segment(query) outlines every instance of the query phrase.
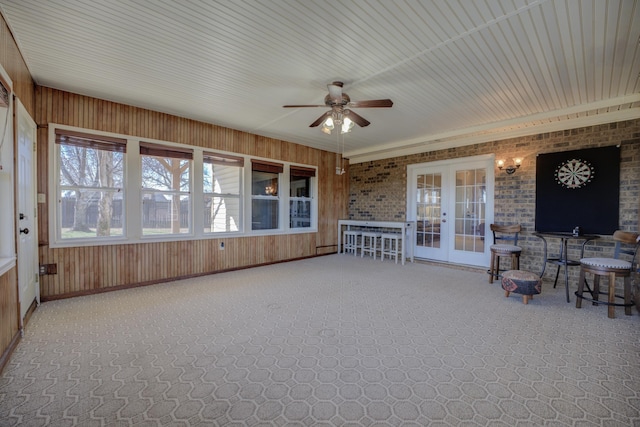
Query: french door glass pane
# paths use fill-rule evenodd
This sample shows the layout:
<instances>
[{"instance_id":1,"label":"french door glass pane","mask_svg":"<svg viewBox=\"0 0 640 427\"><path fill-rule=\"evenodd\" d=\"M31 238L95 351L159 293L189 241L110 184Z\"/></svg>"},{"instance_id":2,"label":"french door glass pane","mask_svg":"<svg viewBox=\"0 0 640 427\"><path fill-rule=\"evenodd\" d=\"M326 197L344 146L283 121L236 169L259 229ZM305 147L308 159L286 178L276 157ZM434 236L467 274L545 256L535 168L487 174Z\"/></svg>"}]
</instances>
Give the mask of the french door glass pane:
<instances>
[{"instance_id":1,"label":"french door glass pane","mask_svg":"<svg viewBox=\"0 0 640 427\"><path fill-rule=\"evenodd\" d=\"M422 174L417 176L416 188L417 188L416 219L417 223L416 240L416 246L439 248L440 244L441 195L442 191L442 178L440 173Z\"/></svg>"},{"instance_id":2,"label":"french door glass pane","mask_svg":"<svg viewBox=\"0 0 640 427\"><path fill-rule=\"evenodd\" d=\"M456 171L456 187L455 192L456 196L455 207L455 249L470 252L484 252L484 246L485 242L484 235L486 208L486 169L478 169L460 170Z\"/></svg>"}]
</instances>

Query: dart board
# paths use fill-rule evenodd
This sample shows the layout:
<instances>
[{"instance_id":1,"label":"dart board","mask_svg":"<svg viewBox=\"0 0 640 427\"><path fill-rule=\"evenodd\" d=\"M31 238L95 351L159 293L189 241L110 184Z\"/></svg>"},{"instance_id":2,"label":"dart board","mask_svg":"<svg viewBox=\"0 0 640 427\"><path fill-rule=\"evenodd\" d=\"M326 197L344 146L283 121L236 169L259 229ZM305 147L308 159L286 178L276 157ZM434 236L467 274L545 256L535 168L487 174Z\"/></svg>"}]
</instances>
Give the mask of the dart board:
<instances>
[{"instance_id":1,"label":"dart board","mask_svg":"<svg viewBox=\"0 0 640 427\"><path fill-rule=\"evenodd\" d=\"M594 169L590 162L575 158L562 163L555 169L555 179L557 183L568 189L577 189L585 186L594 178Z\"/></svg>"}]
</instances>

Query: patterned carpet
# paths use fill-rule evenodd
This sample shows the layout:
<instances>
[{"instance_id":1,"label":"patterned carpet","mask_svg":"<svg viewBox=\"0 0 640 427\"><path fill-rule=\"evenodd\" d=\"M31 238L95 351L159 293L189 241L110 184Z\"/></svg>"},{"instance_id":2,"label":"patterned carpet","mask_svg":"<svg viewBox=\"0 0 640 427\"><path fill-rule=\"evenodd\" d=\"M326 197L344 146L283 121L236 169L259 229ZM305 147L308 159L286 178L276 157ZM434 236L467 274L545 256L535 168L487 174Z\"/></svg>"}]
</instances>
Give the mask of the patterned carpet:
<instances>
[{"instance_id":1,"label":"patterned carpet","mask_svg":"<svg viewBox=\"0 0 640 427\"><path fill-rule=\"evenodd\" d=\"M249 426L539 426L640 426L640 315L625 316L620 308L615 319L608 319L606 307L584 304L580 310L565 302L564 289L544 283L542 293L525 305L517 294L506 298L498 283L488 284L487 274L416 263L404 266L343 255L334 255L123 291L45 303L33 315L23 338L0 379L0 426L154 426L158 425Z\"/></svg>"}]
</instances>

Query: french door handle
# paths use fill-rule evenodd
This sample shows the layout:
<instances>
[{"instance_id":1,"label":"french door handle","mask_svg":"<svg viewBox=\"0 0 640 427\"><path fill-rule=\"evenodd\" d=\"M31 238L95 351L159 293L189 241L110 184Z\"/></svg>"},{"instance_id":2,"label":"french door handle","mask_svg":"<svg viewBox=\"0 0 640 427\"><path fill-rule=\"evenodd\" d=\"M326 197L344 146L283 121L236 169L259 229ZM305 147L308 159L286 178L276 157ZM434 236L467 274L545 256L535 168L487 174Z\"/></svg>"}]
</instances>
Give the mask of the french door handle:
<instances>
[{"instance_id":1,"label":"french door handle","mask_svg":"<svg viewBox=\"0 0 640 427\"><path fill-rule=\"evenodd\" d=\"M25 235L29 233L29 229L27 228L22 229L18 230L21 232L19 233L24 233Z\"/></svg>"}]
</instances>

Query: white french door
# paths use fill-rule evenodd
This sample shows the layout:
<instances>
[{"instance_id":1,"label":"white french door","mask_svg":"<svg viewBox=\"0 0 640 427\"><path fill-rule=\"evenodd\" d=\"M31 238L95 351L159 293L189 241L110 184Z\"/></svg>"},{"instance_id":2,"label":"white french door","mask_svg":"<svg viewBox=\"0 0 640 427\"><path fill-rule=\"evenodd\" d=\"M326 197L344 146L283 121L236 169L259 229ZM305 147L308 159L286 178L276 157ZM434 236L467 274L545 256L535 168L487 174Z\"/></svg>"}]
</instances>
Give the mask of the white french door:
<instances>
[{"instance_id":1,"label":"white french door","mask_svg":"<svg viewBox=\"0 0 640 427\"><path fill-rule=\"evenodd\" d=\"M34 300L39 304L40 300L38 277L38 256L36 198L36 159L35 155L36 133L36 125L20 101L16 97L17 164L17 218L18 274L20 313L20 326L22 330L24 317Z\"/></svg>"},{"instance_id":2,"label":"white french door","mask_svg":"<svg viewBox=\"0 0 640 427\"><path fill-rule=\"evenodd\" d=\"M416 240L414 244L414 255L419 258L477 266L486 266L489 262L489 246L486 231L493 218L493 155L427 163L408 166L407 211L408 220L416 221Z\"/></svg>"}]
</instances>

